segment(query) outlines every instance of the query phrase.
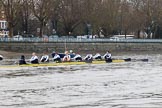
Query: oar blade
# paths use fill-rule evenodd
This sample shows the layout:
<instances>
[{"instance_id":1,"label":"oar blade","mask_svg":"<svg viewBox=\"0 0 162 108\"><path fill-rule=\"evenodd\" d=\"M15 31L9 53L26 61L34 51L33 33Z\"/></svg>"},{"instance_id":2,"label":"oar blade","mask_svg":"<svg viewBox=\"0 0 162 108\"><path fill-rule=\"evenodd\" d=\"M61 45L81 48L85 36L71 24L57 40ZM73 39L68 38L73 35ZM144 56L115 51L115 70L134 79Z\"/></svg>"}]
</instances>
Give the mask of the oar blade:
<instances>
[{"instance_id":1,"label":"oar blade","mask_svg":"<svg viewBox=\"0 0 162 108\"><path fill-rule=\"evenodd\" d=\"M131 61L131 58L126 58L128 59L122 59L127 62Z\"/></svg>"},{"instance_id":2,"label":"oar blade","mask_svg":"<svg viewBox=\"0 0 162 108\"><path fill-rule=\"evenodd\" d=\"M146 62L150 61L147 59L141 59L141 61Z\"/></svg>"}]
</instances>

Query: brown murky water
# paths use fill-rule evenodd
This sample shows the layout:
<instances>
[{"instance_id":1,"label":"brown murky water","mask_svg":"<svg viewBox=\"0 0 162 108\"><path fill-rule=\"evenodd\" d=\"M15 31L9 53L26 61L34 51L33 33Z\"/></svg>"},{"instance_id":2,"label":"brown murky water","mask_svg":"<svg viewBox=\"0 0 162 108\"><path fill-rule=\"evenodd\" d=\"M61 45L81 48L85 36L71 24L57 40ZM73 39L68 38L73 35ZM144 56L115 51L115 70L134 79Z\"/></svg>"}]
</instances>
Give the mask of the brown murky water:
<instances>
[{"instance_id":1,"label":"brown murky water","mask_svg":"<svg viewBox=\"0 0 162 108\"><path fill-rule=\"evenodd\" d=\"M161 108L162 104L162 55L158 54L148 55L134 55L116 56L119 58L125 57L138 58L149 58L149 62L140 62L142 61L134 62L117 63L94 65L86 65L51 67L44 67L16 68L12 69L8 68L1 69L0 74L0 107L5 108L68 108L146 108Z\"/></svg>"}]
</instances>

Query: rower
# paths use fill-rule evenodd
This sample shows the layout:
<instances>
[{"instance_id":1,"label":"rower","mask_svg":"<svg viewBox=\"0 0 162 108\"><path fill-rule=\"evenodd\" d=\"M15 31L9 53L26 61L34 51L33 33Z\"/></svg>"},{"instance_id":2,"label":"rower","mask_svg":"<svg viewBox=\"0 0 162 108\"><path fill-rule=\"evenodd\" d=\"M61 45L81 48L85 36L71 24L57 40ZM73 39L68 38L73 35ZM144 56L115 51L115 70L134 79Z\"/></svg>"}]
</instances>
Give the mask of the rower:
<instances>
[{"instance_id":1,"label":"rower","mask_svg":"<svg viewBox=\"0 0 162 108\"><path fill-rule=\"evenodd\" d=\"M93 55L91 54L87 54L85 58L83 59L86 61L92 61L93 59Z\"/></svg>"},{"instance_id":2,"label":"rower","mask_svg":"<svg viewBox=\"0 0 162 108\"><path fill-rule=\"evenodd\" d=\"M39 63L38 60L38 55L37 57L35 51L34 53L33 51L32 56L30 60L31 63L34 64L38 64Z\"/></svg>"},{"instance_id":3,"label":"rower","mask_svg":"<svg viewBox=\"0 0 162 108\"><path fill-rule=\"evenodd\" d=\"M19 61L19 65L27 64L25 60L25 56L23 55L21 55L21 57Z\"/></svg>"},{"instance_id":4,"label":"rower","mask_svg":"<svg viewBox=\"0 0 162 108\"><path fill-rule=\"evenodd\" d=\"M58 55L59 55L61 59L63 59L65 55L65 53L58 53Z\"/></svg>"},{"instance_id":5,"label":"rower","mask_svg":"<svg viewBox=\"0 0 162 108\"><path fill-rule=\"evenodd\" d=\"M111 54L110 51L107 51L105 55L103 56L106 62L112 62Z\"/></svg>"},{"instance_id":6,"label":"rower","mask_svg":"<svg viewBox=\"0 0 162 108\"><path fill-rule=\"evenodd\" d=\"M51 55L52 57L53 59L56 53L54 50Z\"/></svg>"},{"instance_id":7,"label":"rower","mask_svg":"<svg viewBox=\"0 0 162 108\"><path fill-rule=\"evenodd\" d=\"M97 53L96 54L96 55L92 57L96 60L101 60L102 58L101 54Z\"/></svg>"},{"instance_id":8,"label":"rower","mask_svg":"<svg viewBox=\"0 0 162 108\"><path fill-rule=\"evenodd\" d=\"M1 54L0 56L0 60L3 60L3 56Z\"/></svg>"},{"instance_id":9,"label":"rower","mask_svg":"<svg viewBox=\"0 0 162 108\"><path fill-rule=\"evenodd\" d=\"M71 58L74 58L76 54L73 52L73 50L68 51L71 52L69 54Z\"/></svg>"},{"instance_id":10,"label":"rower","mask_svg":"<svg viewBox=\"0 0 162 108\"><path fill-rule=\"evenodd\" d=\"M68 51L71 53L69 54L75 54L73 51L73 50Z\"/></svg>"},{"instance_id":11,"label":"rower","mask_svg":"<svg viewBox=\"0 0 162 108\"><path fill-rule=\"evenodd\" d=\"M61 58L59 54L57 53L55 53L55 57L54 55L53 60L56 62L61 62Z\"/></svg>"},{"instance_id":12,"label":"rower","mask_svg":"<svg viewBox=\"0 0 162 108\"><path fill-rule=\"evenodd\" d=\"M40 62L49 62L49 55L45 54L44 53L40 60Z\"/></svg>"},{"instance_id":13,"label":"rower","mask_svg":"<svg viewBox=\"0 0 162 108\"><path fill-rule=\"evenodd\" d=\"M74 56L74 60L77 61L82 61L82 59L81 55L77 54Z\"/></svg>"},{"instance_id":14,"label":"rower","mask_svg":"<svg viewBox=\"0 0 162 108\"><path fill-rule=\"evenodd\" d=\"M63 57L63 61L70 61L71 60L71 56L69 55L68 51L65 51L65 56Z\"/></svg>"}]
</instances>

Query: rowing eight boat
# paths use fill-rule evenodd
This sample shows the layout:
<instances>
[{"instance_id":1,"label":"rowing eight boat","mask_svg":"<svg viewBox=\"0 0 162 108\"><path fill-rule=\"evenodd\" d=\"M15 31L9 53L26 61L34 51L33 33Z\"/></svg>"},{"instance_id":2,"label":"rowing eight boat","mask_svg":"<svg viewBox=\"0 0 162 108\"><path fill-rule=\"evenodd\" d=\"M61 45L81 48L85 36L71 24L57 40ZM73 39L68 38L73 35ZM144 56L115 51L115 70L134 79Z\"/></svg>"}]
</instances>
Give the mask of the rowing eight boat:
<instances>
[{"instance_id":1,"label":"rowing eight boat","mask_svg":"<svg viewBox=\"0 0 162 108\"><path fill-rule=\"evenodd\" d=\"M74 65L80 65L89 64L87 63L92 64L102 64L107 63L105 61L101 60L99 61L86 62L84 61L78 62L76 61L66 62L54 63L56 62L45 63L35 64L31 64L17 65L1 65L0 68L7 68L22 67L39 67L54 66L59 66ZM118 63L132 61L136 61L134 60L138 61L142 61L145 62L149 60L147 59L133 59L127 58L129 59L114 59L113 58L112 63Z\"/></svg>"}]
</instances>

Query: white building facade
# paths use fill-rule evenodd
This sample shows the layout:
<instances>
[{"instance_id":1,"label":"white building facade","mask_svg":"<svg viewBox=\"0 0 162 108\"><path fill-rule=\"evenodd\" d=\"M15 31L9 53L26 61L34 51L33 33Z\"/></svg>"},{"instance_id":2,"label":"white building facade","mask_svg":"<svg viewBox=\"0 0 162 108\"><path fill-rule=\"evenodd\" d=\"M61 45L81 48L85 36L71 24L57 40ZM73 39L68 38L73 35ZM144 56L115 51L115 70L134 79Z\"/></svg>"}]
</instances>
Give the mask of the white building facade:
<instances>
[{"instance_id":1,"label":"white building facade","mask_svg":"<svg viewBox=\"0 0 162 108\"><path fill-rule=\"evenodd\" d=\"M1 8L0 15L0 37L8 37L9 33L7 25L8 25L5 17L5 11L2 9Z\"/></svg>"},{"instance_id":2,"label":"white building facade","mask_svg":"<svg viewBox=\"0 0 162 108\"><path fill-rule=\"evenodd\" d=\"M0 20L0 37L8 37L9 31L7 29L7 21L5 20Z\"/></svg>"}]
</instances>

